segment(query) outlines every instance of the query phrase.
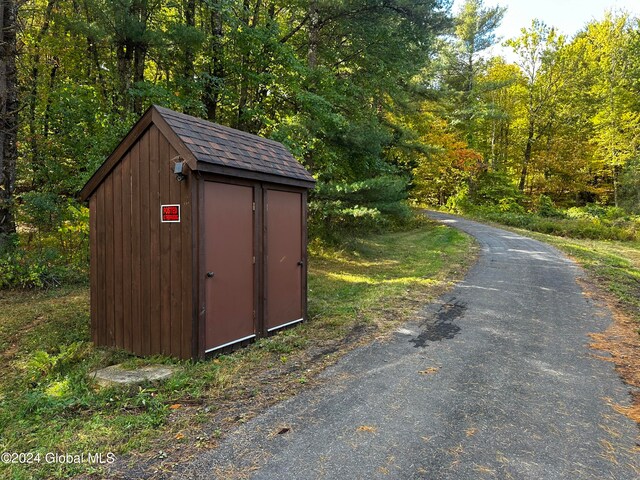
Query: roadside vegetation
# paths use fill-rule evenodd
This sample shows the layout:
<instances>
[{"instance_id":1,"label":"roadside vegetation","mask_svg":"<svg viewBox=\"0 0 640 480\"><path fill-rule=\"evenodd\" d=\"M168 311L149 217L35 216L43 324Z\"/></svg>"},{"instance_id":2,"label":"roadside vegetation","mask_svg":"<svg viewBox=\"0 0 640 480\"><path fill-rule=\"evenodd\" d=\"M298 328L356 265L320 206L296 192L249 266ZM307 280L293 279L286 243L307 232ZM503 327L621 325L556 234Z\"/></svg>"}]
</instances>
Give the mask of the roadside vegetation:
<instances>
[{"instance_id":1,"label":"roadside vegetation","mask_svg":"<svg viewBox=\"0 0 640 480\"><path fill-rule=\"evenodd\" d=\"M383 334L409 318L420 305L436 296L462 276L473 257L471 240L454 230L422 220L405 231L351 238L339 246L316 239L311 244L309 288L309 322L260 341L246 348L202 362L182 362L160 357L141 359L122 352L95 348L89 342L88 288L82 284L39 290L9 290L0 292L0 450L12 452L57 453L114 452L119 457L136 454L132 464L141 465L147 460L168 465L195 449L210 447L232 426L245 421L266 406L294 394L299 387L316 381L315 374L357 344ZM158 363L177 366L177 374L165 383L131 388L96 388L88 373L99 367L122 362L129 367ZM0 477L22 479L57 478L99 470L89 465L0 464Z\"/></svg>"}]
</instances>

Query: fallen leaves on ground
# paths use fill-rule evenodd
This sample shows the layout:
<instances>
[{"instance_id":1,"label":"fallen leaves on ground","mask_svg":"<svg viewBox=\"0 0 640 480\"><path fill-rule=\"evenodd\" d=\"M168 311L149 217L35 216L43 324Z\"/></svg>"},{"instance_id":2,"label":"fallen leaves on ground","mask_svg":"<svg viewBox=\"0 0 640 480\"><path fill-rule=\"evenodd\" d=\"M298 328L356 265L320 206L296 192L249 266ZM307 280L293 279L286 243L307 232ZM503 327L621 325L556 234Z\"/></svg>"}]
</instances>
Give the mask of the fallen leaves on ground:
<instances>
[{"instance_id":1,"label":"fallen leaves on ground","mask_svg":"<svg viewBox=\"0 0 640 480\"><path fill-rule=\"evenodd\" d=\"M378 430L375 427L366 425L362 425L357 428L357 431L360 431L374 433Z\"/></svg>"},{"instance_id":2,"label":"fallen leaves on ground","mask_svg":"<svg viewBox=\"0 0 640 480\"><path fill-rule=\"evenodd\" d=\"M420 374L425 375L436 373L439 369L441 367L430 367L426 369L419 371Z\"/></svg>"}]
</instances>

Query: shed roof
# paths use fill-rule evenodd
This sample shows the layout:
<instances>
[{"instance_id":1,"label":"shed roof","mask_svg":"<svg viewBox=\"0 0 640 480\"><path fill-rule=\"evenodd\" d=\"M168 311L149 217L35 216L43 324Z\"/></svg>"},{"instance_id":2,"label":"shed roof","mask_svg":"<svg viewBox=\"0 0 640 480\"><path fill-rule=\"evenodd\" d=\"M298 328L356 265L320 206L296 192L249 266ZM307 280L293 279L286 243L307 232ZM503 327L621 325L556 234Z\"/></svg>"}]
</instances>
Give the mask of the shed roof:
<instances>
[{"instance_id":1,"label":"shed roof","mask_svg":"<svg viewBox=\"0 0 640 480\"><path fill-rule=\"evenodd\" d=\"M180 153L185 155L191 169L211 172L239 177L245 177L285 183L292 183L301 186L311 187L316 180L292 155L284 145L272 140L220 125L195 117L153 105L145 113L113 152L89 180L80 193L80 199L86 200L134 143L153 122Z\"/></svg>"},{"instance_id":2,"label":"shed roof","mask_svg":"<svg viewBox=\"0 0 640 480\"><path fill-rule=\"evenodd\" d=\"M156 106L157 110L199 162L226 166L251 171L273 174L301 180L315 182L310 174L291 154L282 144L271 140L210 122L202 119Z\"/></svg>"}]
</instances>

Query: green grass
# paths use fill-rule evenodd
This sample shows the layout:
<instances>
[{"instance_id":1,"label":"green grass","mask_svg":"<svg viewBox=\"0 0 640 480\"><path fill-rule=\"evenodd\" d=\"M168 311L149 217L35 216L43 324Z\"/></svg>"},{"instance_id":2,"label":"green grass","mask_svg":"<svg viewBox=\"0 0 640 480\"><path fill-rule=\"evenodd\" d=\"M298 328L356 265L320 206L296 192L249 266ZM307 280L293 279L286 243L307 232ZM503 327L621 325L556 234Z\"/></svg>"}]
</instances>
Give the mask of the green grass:
<instances>
[{"instance_id":1,"label":"green grass","mask_svg":"<svg viewBox=\"0 0 640 480\"><path fill-rule=\"evenodd\" d=\"M470 216L517 228L521 228L531 231L557 236L579 239L607 240L618 241L640 241L640 216L631 216L615 218L610 218L605 215L598 216L594 215L589 215L576 208L565 211L557 211L558 217L546 217L533 213L524 213L502 212L497 210L493 207L476 207L467 212Z\"/></svg>"},{"instance_id":2,"label":"green grass","mask_svg":"<svg viewBox=\"0 0 640 480\"><path fill-rule=\"evenodd\" d=\"M181 362L161 357L139 359L117 351L94 348L89 342L88 292L86 287L67 287L38 292L0 291L0 451L46 453L114 452L121 460L134 452L137 457L179 460L196 448L210 448L227 430L313 381L317 373L352 347L387 332L411 316L420 305L436 296L462 276L472 257L472 240L449 228L429 224L412 231L352 239L340 249L315 242L310 247L309 322L261 340L244 349L203 362ZM175 364L177 374L164 384L130 388L97 389L87 377L92 369L120 362L132 367L153 363ZM56 478L100 471L98 467L85 464L43 464L0 464L0 477L17 479Z\"/></svg>"}]
</instances>

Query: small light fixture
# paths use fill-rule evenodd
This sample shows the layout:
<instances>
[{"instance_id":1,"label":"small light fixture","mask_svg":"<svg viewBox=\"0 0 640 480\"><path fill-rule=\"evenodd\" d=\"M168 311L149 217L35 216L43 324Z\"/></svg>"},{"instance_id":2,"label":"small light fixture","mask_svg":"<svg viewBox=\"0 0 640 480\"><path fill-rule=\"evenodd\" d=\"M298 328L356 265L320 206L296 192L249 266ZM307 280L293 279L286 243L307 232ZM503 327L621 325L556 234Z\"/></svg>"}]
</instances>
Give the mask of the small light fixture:
<instances>
[{"instance_id":1,"label":"small light fixture","mask_svg":"<svg viewBox=\"0 0 640 480\"><path fill-rule=\"evenodd\" d=\"M176 176L177 181L179 182L183 181L186 177L185 172L186 174L185 167L185 162L180 158L182 157L178 156L171 160L175 161L174 162L174 165L173 172Z\"/></svg>"}]
</instances>

